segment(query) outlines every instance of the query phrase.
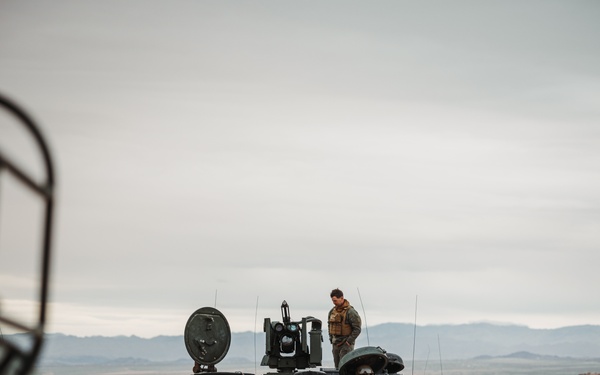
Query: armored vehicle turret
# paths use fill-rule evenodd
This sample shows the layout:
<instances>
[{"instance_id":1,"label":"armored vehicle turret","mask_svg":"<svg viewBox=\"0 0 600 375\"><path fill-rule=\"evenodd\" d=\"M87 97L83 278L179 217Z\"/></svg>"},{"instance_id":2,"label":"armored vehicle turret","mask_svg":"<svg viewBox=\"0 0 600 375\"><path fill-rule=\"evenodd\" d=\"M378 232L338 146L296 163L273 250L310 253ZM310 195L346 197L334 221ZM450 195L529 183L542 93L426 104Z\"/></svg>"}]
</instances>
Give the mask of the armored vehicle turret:
<instances>
[{"instance_id":1,"label":"armored vehicle turret","mask_svg":"<svg viewBox=\"0 0 600 375\"><path fill-rule=\"evenodd\" d=\"M402 359L396 354L388 353L379 347L366 347L358 348L344 356L340 362L340 369L315 368L322 365L322 320L309 316L296 321L292 321L288 303L284 300L281 305L282 320L278 322L265 317L263 328L265 335L265 353L260 366L266 366L277 371L265 373L268 375L293 375L301 372L302 375L355 375L396 374L405 368ZM216 364L223 360L229 349L231 338L230 327L224 315L213 307L204 307L195 311L188 320L185 328L184 339L186 348L195 363L193 369L194 374L213 375L253 375L240 372L217 372Z\"/></svg>"}]
</instances>

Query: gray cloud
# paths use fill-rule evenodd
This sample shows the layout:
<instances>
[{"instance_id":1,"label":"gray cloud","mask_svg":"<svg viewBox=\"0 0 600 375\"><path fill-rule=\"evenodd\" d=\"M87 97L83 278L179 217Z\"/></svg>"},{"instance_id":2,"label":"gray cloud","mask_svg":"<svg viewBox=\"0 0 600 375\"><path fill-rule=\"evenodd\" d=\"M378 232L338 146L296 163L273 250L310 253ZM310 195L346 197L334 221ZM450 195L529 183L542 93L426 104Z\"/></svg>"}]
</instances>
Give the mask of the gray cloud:
<instances>
[{"instance_id":1,"label":"gray cloud","mask_svg":"<svg viewBox=\"0 0 600 375\"><path fill-rule=\"evenodd\" d=\"M548 327L571 324L597 324L598 304L589 297L597 282L598 167L598 6L583 2L480 3L317 2L283 3L179 2L59 2L54 4L6 2L0 17L0 89L27 104L44 126L58 163L59 187L53 329L76 334L180 334L172 319L183 318L201 305L212 305L218 289L218 302L236 329L252 329L256 299L260 295L260 313L276 315L282 299L287 299L299 314L323 316L329 307L328 290L340 286L358 306L357 286L363 294L370 323L413 320L415 294L421 296L421 323L454 323L489 320ZM14 271L0 266L0 276L18 291ZM110 316L135 319L144 310L152 315L122 327Z\"/></svg>"}]
</instances>

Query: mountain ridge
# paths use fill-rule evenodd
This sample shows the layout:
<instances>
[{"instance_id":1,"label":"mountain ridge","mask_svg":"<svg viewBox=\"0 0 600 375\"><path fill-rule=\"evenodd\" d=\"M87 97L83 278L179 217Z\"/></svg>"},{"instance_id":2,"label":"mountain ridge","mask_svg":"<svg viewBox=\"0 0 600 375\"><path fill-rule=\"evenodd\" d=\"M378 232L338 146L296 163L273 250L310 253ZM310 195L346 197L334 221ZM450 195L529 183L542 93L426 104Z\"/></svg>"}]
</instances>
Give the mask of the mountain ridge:
<instances>
[{"instance_id":1,"label":"mountain ridge","mask_svg":"<svg viewBox=\"0 0 600 375\"><path fill-rule=\"evenodd\" d=\"M600 358L600 325L583 325L563 327L552 329L535 329L519 325L500 325L488 323L447 324L416 326L416 339L414 338L415 325L407 323L383 323L363 330L356 343L356 347L371 346L379 346L389 352L397 354L406 360L412 356L414 343L415 360L427 358L432 353L441 352L445 359L465 359L490 356L491 357L516 356L520 353L531 353L531 356L545 356L583 358ZM191 361L184 344L183 335L172 336L161 335L150 338L143 338L136 336L91 336L81 337L59 333L46 334L46 341L42 353L42 363L96 363L116 360L165 362L180 361ZM261 359L265 349L265 337L263 332L232 332L230 348L223 362L254 362ZM331 361L330 345L327 338L327 331L323 331L323 362Z\"/></svg>"}]
</instances>

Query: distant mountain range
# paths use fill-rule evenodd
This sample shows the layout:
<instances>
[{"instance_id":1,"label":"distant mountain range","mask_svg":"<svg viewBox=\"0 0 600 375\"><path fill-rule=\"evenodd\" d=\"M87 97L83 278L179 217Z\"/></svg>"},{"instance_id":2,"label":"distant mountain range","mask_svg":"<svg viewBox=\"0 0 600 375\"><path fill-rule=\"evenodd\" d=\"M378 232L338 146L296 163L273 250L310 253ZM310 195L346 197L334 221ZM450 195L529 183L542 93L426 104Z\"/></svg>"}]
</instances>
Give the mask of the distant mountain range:
<instances>
[{"instance_id":1,"label":"distant mountain range","mask_svg":"<svg viewBox=\"0 0 600 375\"><path fill-rule=\"evenodd\" d=\"M406 361L411 359L415 342L415 360L441 356L445 359L460 359L502 357L531 358L544 357L600 358L600 326L587 325L566 327L555 329L533 329L523 326L480 323L476 324L416 326L416 341L413 337L415 329L414 325L401 323L386 323L364 329L357 343L357 347L368 346L379 346L387 351L400 355ZM191 361L184 344L183 336L160 336L148 339L132 336L105 337L101 336L79 337L60 334L48 334L42 354L42 363L71 364L112 363L131 363ZM264 333L241 332L232 334L230 349L222 363L249 363L260 362L265 351ZM324 334L323 351L324 361L331 361L330 345L325 330ZM19 339L18 335L12 335L12 339Z\"/></svg>"}]
</instances>

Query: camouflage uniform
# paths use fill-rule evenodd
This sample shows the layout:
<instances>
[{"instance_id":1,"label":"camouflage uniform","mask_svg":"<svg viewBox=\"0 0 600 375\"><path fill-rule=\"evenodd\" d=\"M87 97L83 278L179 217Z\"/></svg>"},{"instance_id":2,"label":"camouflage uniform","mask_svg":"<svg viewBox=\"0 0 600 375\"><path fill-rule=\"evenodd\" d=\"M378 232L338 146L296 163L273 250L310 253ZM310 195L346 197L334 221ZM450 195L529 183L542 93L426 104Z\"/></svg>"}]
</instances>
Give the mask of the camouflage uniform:
<instances>
[{"instance_id":1,"label":"camouflage uniform","mask_svg":"<svg viewBox=\"0 0 600 375\"><path fill-rule=\"evenodd\" d=\"M340 308L334 306L329 312L328 317L328 325L329 339L332 346L332 350L335 368L338 368L340 360L348 353L353 350L355 342L361 331L362 322L360 317L356 310L350 305L348 300L345 300L343 304Z\"/></svg>"}]
</instances>

